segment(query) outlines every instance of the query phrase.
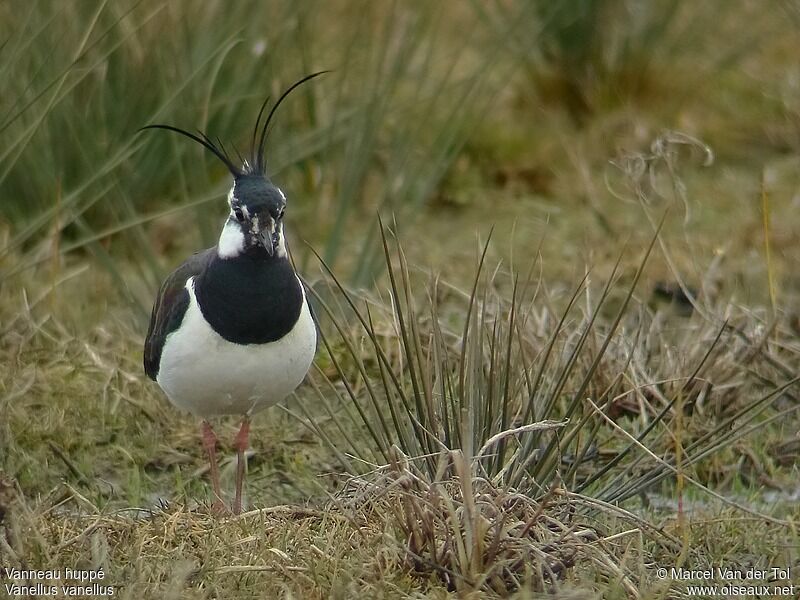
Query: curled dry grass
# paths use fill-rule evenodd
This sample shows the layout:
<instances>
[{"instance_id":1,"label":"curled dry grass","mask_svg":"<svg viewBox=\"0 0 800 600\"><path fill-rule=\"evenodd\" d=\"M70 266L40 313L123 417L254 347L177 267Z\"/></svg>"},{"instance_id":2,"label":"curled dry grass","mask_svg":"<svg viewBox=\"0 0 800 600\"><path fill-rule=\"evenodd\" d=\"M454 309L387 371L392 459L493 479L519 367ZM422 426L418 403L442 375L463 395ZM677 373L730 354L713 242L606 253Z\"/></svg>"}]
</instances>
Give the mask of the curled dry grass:
<instances>
[{"instance_id":1,"label":"curled dry grass","mask_svg":"<svg viewBox=\"0 0 800 600\"><path fill-rule=\"evenodd\" d=\"M352 478L344 492L351 495L345 505L386 519L394 531L394 543L403 546L403 561L418 575L434 574L450 590L460 594L480 590L504 596L518 590L558 592L567 581L576 581L577 573L590 571L595 581L612 582L627 595L637 598L640 575L621 563L621 553L604 542L620 535L606 536L599 526L580 515L590 506L580 496L569 494L562 486L555 486L542 498L537 500L508 488L500 488L484 477L475 476L473 467L461 451L442 452L437 458L437 477L431 478L395 447L389 464L366 477ZM640 522L631 515L629 524L633 527L623 534L641 533ZM607 506L608 515L619 516L622 512Z\"/></svg>"},{"instance_id":2,"label":"curled dry grass","mask_svg":"<svg viewBox=\"0 0 800 600\"><path fill-rule=\"evenodd\" d=\"M460 453L439 456L441 465L462 472L434 482L397 451L392 463L366 476L351 479L341 493L318 509L288 504L250 511L225 520L177 504L141 512L124 510L100 514L86 514L86 502L74 490L58 503L33 503L20 496L14 484L5 479L0 489L1 520L0 555L9 567L47 569L104 569L104 583L115 587L115 596L123 598L235 598L460 597L508 597L514 590L529 594L543 589L556 598L618 597L623 598L681 598L681 589L669 589L652 575L657 567L677 565L680 546L674 538L622 510L554 487L540 502L508 490L498 489L485 479L462 476L467 463ZM792 560L785 529L763 524L751 531L747 548L739 548L743 527L752 527L752 521L728 512L693 520L689 527L693 546L688 563L703 567L750 564L785 566Z\"/></svg>"},{"instance_id":3,"label":"curled dry grass","mask_svg":"<svg viewBox=\"0 0 800 600\"><path fill-rule=\"evenodd\" d=\"M603 509L617 520L615 534L580 516L589 503L556 487L541 501L493 486L488 480L472 476L464 455L458 452L440 455L442 480L432 481L399 451L394 451L392 463L366 476L350 479L344 489L319 510L295 505L255 510L224 520L177 505L139 512L121 511L104 514L86 514L87 500L74 490L58 503L28 504L10 480L4 480L2 553L12 567L62 570L66 567L104 570L106 585L115 585L115 595L125 597L218 597L236 593L238 598L261 594L324 598L333 591L342 594L386 592L404 595L443 587L459 596L480 591L503 597L516 590L559 592L573 587L577 581L594 582L636 599L644 578L641 550L614 543L621 537L637 538L643 535L668 543L669 537L643 525L641 521L612 507ZM20 586L36 582L18 580Z\"/></svg>"}]
</instances>

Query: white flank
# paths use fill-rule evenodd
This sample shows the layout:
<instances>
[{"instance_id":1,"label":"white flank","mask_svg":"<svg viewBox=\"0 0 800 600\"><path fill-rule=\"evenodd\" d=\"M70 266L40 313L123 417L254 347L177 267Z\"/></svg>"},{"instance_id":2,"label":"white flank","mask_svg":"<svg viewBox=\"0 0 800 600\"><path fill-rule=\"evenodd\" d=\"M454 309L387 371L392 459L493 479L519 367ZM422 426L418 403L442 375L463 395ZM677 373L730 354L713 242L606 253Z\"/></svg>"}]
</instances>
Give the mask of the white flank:
<instances>
[{"instance_id":1,"label":"white flank","mask_svg":"<svg viewBox=\"0 0 800 600\"><path fill-rule=\"evenodd\" d=\"M300 317L292 330L279 340L264 344L236 345L224 339L212 329L203 317L194 293L194 276L185 283L191 299L180 328L167 337L163 350L157 382L174 405L203 418L228 414L247 415L282 401L301 383L312 363L316 348L316 329L304 296Z\"/></svg>"},{"instance_id":2,"label":"white flank","mask_svg":"<svg viewBox=\"0 0 800 600\"><path fill-rule=\"evenodd\" d=\"M239 225L234 221L229 219L224 226L218 242L218 256L221 258L231 258L239 255L244 251L245 241L244 235Z\"/></svg>"}]
</instances>

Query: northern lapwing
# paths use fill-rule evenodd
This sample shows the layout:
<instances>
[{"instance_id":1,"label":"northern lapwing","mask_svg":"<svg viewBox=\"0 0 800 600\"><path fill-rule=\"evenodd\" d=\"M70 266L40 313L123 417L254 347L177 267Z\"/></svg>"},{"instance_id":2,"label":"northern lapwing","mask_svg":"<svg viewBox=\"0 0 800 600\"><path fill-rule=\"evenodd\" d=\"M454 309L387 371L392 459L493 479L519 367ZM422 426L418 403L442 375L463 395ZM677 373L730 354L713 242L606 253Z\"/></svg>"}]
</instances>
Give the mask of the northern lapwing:
<instances>
[{"instance_id":1,"label":"northern lapwing","mask_svg":"<svg viewBox=\"0 0 800 600\"><path fill-rule=\"evenodd\" d=\"M155 302L144 347L144 370L157 383L175 406L202 418L202 441L210 463L210 474L215 498L213 509L217 513L226 511L222 497L215 451L217 439L208 418L224 415L242 415L242 424L233 444L237 452L236 487L232 513L240 513L251 414L282 401L300 385L312 364L316 349L316 328L304 289L288 257L284 235L285 195L267 176L264 153L269 124L281 102L298 86L322 73L314 73L291 85L273 106L262 126L260 122L269 99L263 103L253 130L249 157L237 168L218 138L216 143L200 131L197 135L171 125L153 124L142 129L164 129L181 134L202 145L226 165L234 180L227 197L230 212L222 229L217 245L191 256L164 280Z\"/></svg>"}]
</instances>

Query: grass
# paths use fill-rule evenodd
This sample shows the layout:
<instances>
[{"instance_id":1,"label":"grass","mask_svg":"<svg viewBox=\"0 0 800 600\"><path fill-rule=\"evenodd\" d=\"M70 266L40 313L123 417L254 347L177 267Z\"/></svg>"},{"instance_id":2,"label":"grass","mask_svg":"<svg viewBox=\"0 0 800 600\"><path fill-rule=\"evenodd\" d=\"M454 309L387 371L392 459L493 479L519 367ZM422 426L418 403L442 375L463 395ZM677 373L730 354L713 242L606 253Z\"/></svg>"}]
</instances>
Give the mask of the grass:
<instances>
[{"instance_id":1,"label":"grass","mask_svg":"<svg viewBox=\"0 0 800 600\"><path fill-rule=\"evenodd\" d=\"M796 25L791 9L757 10L747 4L698 6L678 0L632 16L629 3L497 3L464 5L282 2L209 6L203 15L178 2L80 3L53 14L45 1L0 11L0 69L10 85L0 102L0 128L8 139L0 163L0 563L23 569L99 568L121 597L468 597L681 598L686 584L656 577L658 567L799 568L797 526L798 288L796 93L791 74ZM171 136L135 136L135 129L151 121L202 128L232 144L247 139L259 103L306 72L334 68L283 106L267 149L275 178L289 194L291 247L296 264L313 291L324 339L313 372L293 398L254 419L249 465L249 513L229 520L209 517L206 472L194 420L173 410L141 372L141 342L152 292L166 269L216 236L226 182L219 166ZM220 421L223 484L232 482L234 419Z\"/></svg>"}]
</instances>

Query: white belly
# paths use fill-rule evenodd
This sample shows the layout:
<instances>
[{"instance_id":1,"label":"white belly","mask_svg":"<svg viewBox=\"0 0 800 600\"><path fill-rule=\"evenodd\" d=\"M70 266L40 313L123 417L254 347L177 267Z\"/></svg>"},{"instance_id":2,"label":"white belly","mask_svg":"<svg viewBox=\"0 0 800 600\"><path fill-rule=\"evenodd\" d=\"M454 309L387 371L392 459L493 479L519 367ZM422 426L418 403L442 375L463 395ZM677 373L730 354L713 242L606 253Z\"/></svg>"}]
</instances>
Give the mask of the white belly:
<instances>
[{"instance_id":1,"label":"white belly","mask_svg":"<svg viewBox=\"0 0 800 600\"><path fill-rule=\"evenodd\" d=\"M194 277L185 284L191 299L180 328L167 337L162 353L157 382L175 406L202 417L230 414L246 415L280 402L299 386L311 366L316 348L316 329L303 293L303 306L298 320L293 329L280 340L264 344L236 345L224 339L212 329L203 317L194 292Z\"/></svg>"}]
</instances>

